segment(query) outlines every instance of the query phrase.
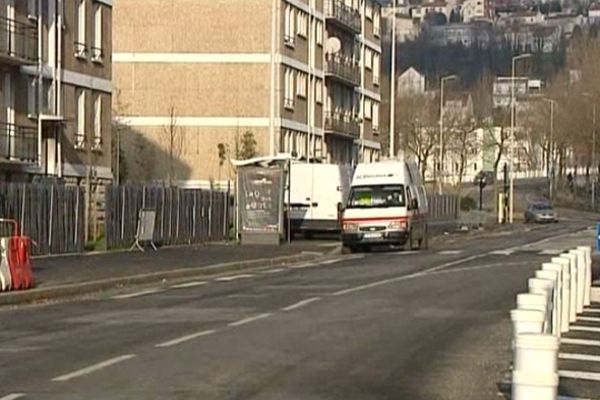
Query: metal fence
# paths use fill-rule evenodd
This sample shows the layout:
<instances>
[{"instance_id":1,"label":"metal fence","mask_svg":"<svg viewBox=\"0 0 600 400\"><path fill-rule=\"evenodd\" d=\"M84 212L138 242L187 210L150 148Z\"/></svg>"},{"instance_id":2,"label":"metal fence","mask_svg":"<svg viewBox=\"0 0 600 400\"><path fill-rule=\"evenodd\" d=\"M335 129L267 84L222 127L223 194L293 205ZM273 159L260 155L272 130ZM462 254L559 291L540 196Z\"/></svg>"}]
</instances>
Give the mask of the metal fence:
<instances>
[{"instance_id":1,"label":"metal fence","mask_svg":"<svg viewBox=\"0 0 600 400\"><path fill-rule=\"evenodd\" d=\"M434 194L428 196L429 214L429 219L432 221L447 221L459 219L460 202L458 196L454 195L442 195Z\"/></svg>"},{"instance_id":2,"label":"metal fence","mask_svg":"<svg viewBox=\"0 0 600 400\"><path fill-rule=\"evenodd\" d=\"M105 218L105 229L107 248L112 249L131 246L135 239L139 211L144 208L149 208L156 211L154 242L164 245L187 244L209 241L219 241L228 239L232 216L230 201L231 196L228 192L192 189L140 186L111 186L106 189Z\"/></svg>"},{"instance_id":3,"label":"metal fence","mask_svg":"<svg viewBox=\"0 0 600 400\"><path fill-rule=\"evenodd\" d=\"M0 217L18 220L21 227L23 234L30 237L35 243L31 250L34 255L80 252L84 250L84 190L78 187L48 184L32 184L0 183ZM10 235L9 227L0 225L0 236Z\"/></svg>"}]
</instances>

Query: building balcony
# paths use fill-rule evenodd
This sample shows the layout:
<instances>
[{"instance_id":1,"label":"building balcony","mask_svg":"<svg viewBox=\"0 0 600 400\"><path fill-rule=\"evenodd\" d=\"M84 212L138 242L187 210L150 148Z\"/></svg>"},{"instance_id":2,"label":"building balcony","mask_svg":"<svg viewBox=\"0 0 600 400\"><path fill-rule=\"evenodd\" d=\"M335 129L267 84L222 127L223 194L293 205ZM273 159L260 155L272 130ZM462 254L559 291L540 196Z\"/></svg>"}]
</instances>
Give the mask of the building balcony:
<instances>
[{"instance_id":1,"label":"building balcony","mask_svg":"<svg viewBox=\"0 0 600 400\"><path fill-rule=\"evenodd\" d=\"M10 18L0 17L0 62L3 62L15 65L28 65L35 64L38 59L38 38L37 29L34 25L18 22Z\"/></svg>"},{"instance_id":2,"label":"building balcony","mask_svg":"<svg viewBox=\"0 0 600 400\"><path fill-rule=\"evenodd\" d=\"M359 12L346 5L343 0L326 0L325 7L326 19L336 24L343 29L350 31L353 33L357 34L361 32L361 18Z\"/></svg>"},{"instance_id":3,"label":"building balcony","mask_svg":"<svg viewBox=\"0 0 600 400\"><path fill-rule=\"evenodd\" d=\"M353 138L358 138L360 134L360 127L358 121L354 118L342 113L334 112L325 112L324 117L324 129L326 133Z\"/></svg>"},{"instance_id":4,"label":"building balcony","mask_svg":"<svg viewBox=\"0 0 600 400\"><path fill-rule=\"evenodd\" d=\"M27 163L35 163L38 159L38 133L36 128L25 127L12 124L0 123L0 161Z\"/></svg>"},{"instance_id":5,"label":"building balcony","mask_svg":"<svg viewBox=\"0 0 600 400\"><path fill-rule=\"evenodd\" d=\"M343 83L353 86L358 86L360 83L360 68L357 62L351 58L338 55L326 55L326 65L325 72L326 76L333 78Z\"/></svg>"}]
</instances>

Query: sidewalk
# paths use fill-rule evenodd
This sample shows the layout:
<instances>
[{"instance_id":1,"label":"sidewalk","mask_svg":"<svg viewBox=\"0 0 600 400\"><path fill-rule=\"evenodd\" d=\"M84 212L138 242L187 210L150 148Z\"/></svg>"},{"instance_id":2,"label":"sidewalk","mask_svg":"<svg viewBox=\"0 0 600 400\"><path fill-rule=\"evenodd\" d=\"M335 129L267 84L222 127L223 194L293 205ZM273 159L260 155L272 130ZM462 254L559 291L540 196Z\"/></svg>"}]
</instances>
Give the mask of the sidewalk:
<instances>
[{"instance_id":1,"label":"sidewalk","mask_svg":"<svg viewBox=\"0 0 600 400\"><path fill-rule=\"evenodd\" d=\"M79 295L130 284L141 284L159 282L164 279L177 279L206 274L215 274L247 268L282 264L313 259L334 251L339 247L335 241L296 241L282 246L242 246L235 244L218 243L188 246L165 247L155 251L149 249L145 252L135 251L122 251L97 254L87 254L41 257L32 259L32 264L36 287L30 290L0 293L0 305L12 304Z\"/></svg>"}]
</instances>

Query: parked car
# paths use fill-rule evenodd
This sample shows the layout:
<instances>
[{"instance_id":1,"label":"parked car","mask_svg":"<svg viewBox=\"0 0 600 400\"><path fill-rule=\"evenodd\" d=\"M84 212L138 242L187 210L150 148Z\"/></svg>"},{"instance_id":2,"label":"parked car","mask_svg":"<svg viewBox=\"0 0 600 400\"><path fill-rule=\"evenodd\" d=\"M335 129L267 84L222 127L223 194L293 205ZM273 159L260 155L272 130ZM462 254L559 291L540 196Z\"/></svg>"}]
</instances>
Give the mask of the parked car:
<instances>
[{"instance_id":1,"label":"parked car","mask_svg":"<svg viewBox=\"0 0 600 400\"><path fill-rule=\"evenodd\" d=\"M526 223L533 222L538 223L551 222L555 223L558 222L558 215L550 204L546 203L533 203L528 206L524 216Z\"/></svg>"},{"instance_id":2,"label":"parked car","mask_svg":"<svg viewBox=\"0 0 600 400\"><path fill-rule=\"evenodd\" d=\"M490 185L494 183L495 180L494 171L488 171L480 170L475 176L473 180L473 184L475 185L479 185L481 179L485 177L486 185Z\"/></svg>"}]
</instances>

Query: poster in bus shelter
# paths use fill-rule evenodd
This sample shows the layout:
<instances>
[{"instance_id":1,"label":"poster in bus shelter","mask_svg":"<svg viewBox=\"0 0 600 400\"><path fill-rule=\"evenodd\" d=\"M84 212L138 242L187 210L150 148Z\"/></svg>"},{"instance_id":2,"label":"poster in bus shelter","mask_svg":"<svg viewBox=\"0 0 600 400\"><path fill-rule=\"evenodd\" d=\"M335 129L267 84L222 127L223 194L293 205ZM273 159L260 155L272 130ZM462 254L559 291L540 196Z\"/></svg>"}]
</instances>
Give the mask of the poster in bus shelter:
<instances>
[{"instance_id":1,"label":"poster in bus shelter","mask_svg":"<svg viewBox=\"0 0 600 400\"><path fill-rule=\"evenodd\" d=\"M240 191L239 196L240 228L242 232L280 232L282 224L283 200L284 186L284 171L282 168L244 167L239 170L238 174Z\"/></svg>"}]
</instances>

